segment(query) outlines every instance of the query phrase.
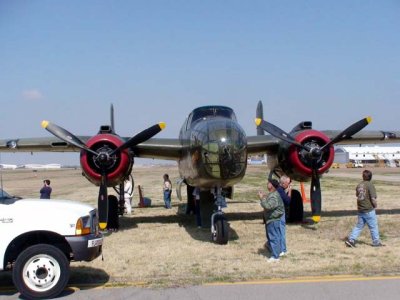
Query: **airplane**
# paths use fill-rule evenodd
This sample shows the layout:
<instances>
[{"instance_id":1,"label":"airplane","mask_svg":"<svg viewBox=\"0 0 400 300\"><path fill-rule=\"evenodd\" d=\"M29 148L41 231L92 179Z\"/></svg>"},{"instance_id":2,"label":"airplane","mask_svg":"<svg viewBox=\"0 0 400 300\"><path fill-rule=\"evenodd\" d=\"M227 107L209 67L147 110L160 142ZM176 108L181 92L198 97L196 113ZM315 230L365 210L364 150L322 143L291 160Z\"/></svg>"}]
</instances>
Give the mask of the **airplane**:
<instances>
[{"instance_id":1,"label":"airplane","mask_svg":"<svg viewBox=\"0 0 400 300\"><path fill-rule=\"evenodd\" d=\"M368 117L360 120L342 131L335 130L321 131L314 130L310 121L302 121L288 133L263 119L263 111L261 100L257 106L256 115L257 135L248 137L237 120L234 110L228 106L211 105L195 108L186 118L181 128L178 138L154 138L166 125L162 122L154 125L132 137L121 137L114 132L114 111L111 105L111 124L101 126L99 132L93 136L76 136L59 126L47 121L42 121L42 126L56 137L43 138L5 139L0 141L0 152L15 152L19 151L34 152L67 152L80 151L80 162L83 174L88 180L99 187L98 205L100 229L104 229L107 224L108 205L107 200L107 187L119 186L123 192L123 181L131 175L134 157L177 160L182 183L188 184L188 199L191 195L190 191L196 187L201 189L201 202L212 201L217 209L211 215L211 232L212 240L219 244L226 244L229 239L229 225L223 213L223 209L226 205L226 198L232 198L234 185L242 180L246 172L248 154L267 154L270 176L285 174L297 181L311 181L310 195L313 221L319 222L321 214L321 196L320 177L330 169L334 158L334 144L391 143L400 141L400 132L376 131L360 131L372 120ZM264 131L271 134L265 136Z\"/></svg>"}]
</instances>

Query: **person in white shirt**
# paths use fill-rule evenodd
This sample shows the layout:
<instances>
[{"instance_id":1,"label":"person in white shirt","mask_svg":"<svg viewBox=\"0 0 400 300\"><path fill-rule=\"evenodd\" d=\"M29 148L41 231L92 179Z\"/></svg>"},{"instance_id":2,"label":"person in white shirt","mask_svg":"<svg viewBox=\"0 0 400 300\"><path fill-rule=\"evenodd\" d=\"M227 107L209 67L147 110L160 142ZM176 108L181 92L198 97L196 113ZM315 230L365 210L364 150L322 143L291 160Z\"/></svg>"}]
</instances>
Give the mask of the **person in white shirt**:
<instances>
[{"instance_id":1,"label":"person in white shirt","mask_svg":"<svg viewBox=\"0 0 400 300\"><path fill-rule=\"evenodd\" d=\"M129 178L125 180L124 185L124 207L128 215L131 215L132 211L132 200L133 188L131 180L129 180Z\"/></svg>"}]
</instances>

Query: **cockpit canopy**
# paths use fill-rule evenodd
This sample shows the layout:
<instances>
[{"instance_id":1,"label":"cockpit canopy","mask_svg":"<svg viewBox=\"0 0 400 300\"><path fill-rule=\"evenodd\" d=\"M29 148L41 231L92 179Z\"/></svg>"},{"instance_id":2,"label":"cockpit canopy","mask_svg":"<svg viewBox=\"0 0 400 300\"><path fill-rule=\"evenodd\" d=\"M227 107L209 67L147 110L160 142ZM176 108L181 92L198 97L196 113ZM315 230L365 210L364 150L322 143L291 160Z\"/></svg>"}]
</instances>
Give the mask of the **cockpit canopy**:
<instances>
[{"instance_id":1,"label":"cockpit canopy","mask_svg":"<svg viewBox=\"0 0 400 300\"><path fill-rule=\"evenodd\" d=\"M231 108L223 106L204 106L194 109L192 112L189 116L188 123L189 126L198 120L203 119L203 120L208 119L214 117L222 117L230 119L236 121L236 116L234 112Z\"/></svg>"}]
</instances>

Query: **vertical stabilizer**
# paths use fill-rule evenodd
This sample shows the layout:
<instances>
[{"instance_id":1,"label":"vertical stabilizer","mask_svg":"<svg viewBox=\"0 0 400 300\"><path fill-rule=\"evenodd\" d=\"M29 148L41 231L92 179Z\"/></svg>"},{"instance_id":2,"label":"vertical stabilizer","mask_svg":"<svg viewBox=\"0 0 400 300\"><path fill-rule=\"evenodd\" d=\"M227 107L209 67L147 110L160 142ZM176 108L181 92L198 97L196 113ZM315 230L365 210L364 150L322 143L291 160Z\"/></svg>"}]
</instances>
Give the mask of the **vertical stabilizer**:
<instances>
[{"instance_id":1,"label":"vertical stabilizer","mask_svg":"<svg viewBox=\"0 0 400 300\"><path fill-rule=\"evenodd\" d=\"M256 114L256 118L264 119L263 116L263 105L261 100L260 99L257 105ZM265 134L263 129L258 127L257 128L257 135L263 135Z\"/></svg>"},{"instance_id":2,"label":"vertical stabilizer","mask_svg":"<svg viewBox=\"0 0 400 300\"><path fill-rule=\"evenodd\" d=\"M114 111L113 104L111 104L110 111L110 120L111 132L114 133L115 133L114 120Z\"/></svg>"}]
</instances>

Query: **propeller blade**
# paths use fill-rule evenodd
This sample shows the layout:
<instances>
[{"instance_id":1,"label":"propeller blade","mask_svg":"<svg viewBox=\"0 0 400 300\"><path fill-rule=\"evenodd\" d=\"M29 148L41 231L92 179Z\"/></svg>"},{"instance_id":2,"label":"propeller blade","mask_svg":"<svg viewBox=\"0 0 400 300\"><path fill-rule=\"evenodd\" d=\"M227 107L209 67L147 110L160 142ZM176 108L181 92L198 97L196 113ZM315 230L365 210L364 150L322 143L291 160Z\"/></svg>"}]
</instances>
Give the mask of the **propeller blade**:
<instances>
[{"instance_id":1,"label":"propeller blade","mask_svg":"<svg viewBox=\"0 0 400 300\"><path fill-rule=\"evenodd\" d=\"M356 122L344 130L334 138L328 143L321 148L321 152L324 148L328 148L331 145L343 140L349 138L356 133L360 131L365 127L372 121L372 117L366 117Z\"/></svg>"},{"instance_id":2,"label":"propeller blade","mask_svg":"<svg viewBox=\"0 0 400 300\"><path fill-rule=\"evenodd\" d=\"M256 118L259 119L263 119L263 105L261 100L260 100L257 105L256 114ZM258 127L257 128L257 135L264 135L264 130L262 128Z\"/></svg>"},{"instance_id":3,"label":"propeller blade","mask_svg":"<svg viewBox=\"0 0 400 300\"><path fill-rule=\"evenodd\" d=\"M166 125L163 121L159 123L154 125L148 128L137 134L131 138L123 144L114 150L110 155L112 155L121 150L132 147L141 143L149 139L158 133L166 127Z\"/></svg>"},{"instance_id":4,"label":"propeller blade","mask_svg":"<svg viewBox=\"0 0 400 300\"><path fill-rule=\"evenodd\" d=\"M321 193L320 180L318 175L315 169L314 168L313 172L310 190L310 195L312 214L312 220L316 223L320 222L321 212L321 200L322 198Z\"/></svg>"},{"instance_id":5,"label":"propeller blade","mask_svg":"<svg viewBox=\"0 0 400 300\"><path fill-rule=\"evenodd\" d=\"M311 149L297 142L292 136L276 126L260 118L256 118L255 121L256 125L264 130L277 138L278 138L291 144L293 144L299 147L308 151L312 150Z\"/></svg>"},{"instance_id":6,"label":"propeller blade","mask_svg":"<svg viewBox=\"0 0 400 300\"><path fill-rule=\"evenodd\" d=\"M55 136L66 142L86 151L90 152L95 155L97 155L98 154L94 151L86 147L86 145L77 137L68 131L57 125L45 120L44 119L40 125Z\"/></svg>"},{"instance_id":7,"label":"propeller blade","mask_svg":"<svg viewBox=\"0 0 400 300\"><path fill-rule=\"evenodd\" d=\"M108 220L108 200L107 189L106 176L105 172L103 172L99 189L98 202L99 225L99 226L101 230L102 230L106 229Z\"/></svg>"}]
</instances>

